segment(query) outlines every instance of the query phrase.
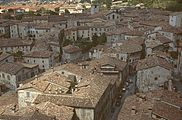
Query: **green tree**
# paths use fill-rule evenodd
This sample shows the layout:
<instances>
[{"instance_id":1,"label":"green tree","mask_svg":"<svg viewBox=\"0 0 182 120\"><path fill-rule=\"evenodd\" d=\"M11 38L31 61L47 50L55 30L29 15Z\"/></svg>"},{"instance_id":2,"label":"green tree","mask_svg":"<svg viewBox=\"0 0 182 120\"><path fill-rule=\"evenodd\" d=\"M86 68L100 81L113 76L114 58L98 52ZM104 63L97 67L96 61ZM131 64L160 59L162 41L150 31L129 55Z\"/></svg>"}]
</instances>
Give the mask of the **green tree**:
<instances>
[{"instance_id":1,"label":"green tree","mask_svg":"<svg viewBox=\"0 0 182 120\"><path fill-rule=\"evenodd\" d=\"M98 37L99 38L97 34L94 34L92 37L92 44L94 47L98 45L99 43Z\"/></svg>"},{"instance_id":2,"label":"green tree","mask_svg":"<svg viewBox=\"0 0 182 120\"><path fill-rule=\"evenodd\" d=\"M73 41L69 39L65 39L63 43L63 47L69 45L73 43Z\"/></svg>"},{"instance_id":3,"label":"green tree","mask_svg":"<svg viewBox=\"0 0 182 120\"><path fill-rule=\"evenodd\" d=\"M59 9L61 8L57 7L55 8L55 12L59 12Z\"/></svg>"},{"instance_id":4,"label":"green tree","mask_svg":"<svg viewBox=\"0 0 182 120\"><path fill-rule=\"evenodd\" d=\"M15 16L16 21L17 20L21 20L23 18L23 14L19 14Z\"/></svg>"},{"instance_id":5,"label":"green tree","mask_svg":"<svg viewBox=\"0 0 182 120\"><path fill-rule=\"evenodd\" d=\"M62 57L62 53L63 55L62 50L62 49L65 37L64 29L62 30L61 30L58 36L59 40L60 52L59 59L61 62Z\"/></svg>"},{"instance_id":6,"label":"green tree","mask_svg":"<svg viewBox=\"0 0 182 120\"><path fill-rule=\"evenodd\" d=\"M112 0L105 0L105 2L107 9L111 9L112 4Z\"/></svg>"},{"instance_id":7,"label":"green tree","mask_svg":"<svg viewBox=\"0 0 182 120\"><path fill-rule=\"evenodd\" d=\"M99 38L99 44L103 44L107 42L107 38L105 33L103 33Z\"/></svg>"},{"instance_id":8,"label":"green tree","mask_svg":"<svg viewBox=\"0 0 182 120\"><path fill-rule=\"evenodd\" d=\"M8 13L14 13L14 10L12 9L8 9Z\"/></svg>"},{"instance_id":9,"label":"green tree","mask_svg":"<svg viewBox=\"0 0 182 120\"><path fill-rule=\"evenodd\" d=\"M65 14L70 14L69 10L67 9L65 9Z\"/></svg>"},{"instance_id":10,"label":"green tree","mask_svg":"<svg viewBox=\"0 0 182 120\"><path fill-rule=\"evenodd\" d=\"M32 11L27 12L28 15L34 15L34 12Z\"/></svg>"},{"instance_id":11,"label":"green tree","mask_svg":"<svg viewBox=\"0 0 182 120\"><path fill-rule=\"evenodd\" d=\"M8 13L4 13L6 14L3 14L2 18L3 16L3 19L13 19L13 17Z\"/></svg>"},{"instance_id":12,"label":"green tree","mask_svg":"<svg viewBox=\"0 0 182 120\"><path fill-rule=\"evenodd\" d=\"M58 15L59 13L49 10L48 9L46 13L49 15Z\"/></svg>"},{"instance_id":13,"label":"green tree","mask_svg":"<svg viewBox=\"0 0 182 120\"><path fill-rule=\"evenodd\" d=\"M142 44L142 49L141 53L142 51L140 58L140 59L144 59L146 55L145 50L145 44Z\"/></svg>"},{"instance_id":14,"label":"green tree","mask_svg":"<svg viewBox=\"0 0 182 120\"><path fill-rule=\"evenodd\" d=\"M37 9L37 13L42 14L44 14L48 11L43 7L41 7L38 11Z\"/></svg>"}]
</instances>

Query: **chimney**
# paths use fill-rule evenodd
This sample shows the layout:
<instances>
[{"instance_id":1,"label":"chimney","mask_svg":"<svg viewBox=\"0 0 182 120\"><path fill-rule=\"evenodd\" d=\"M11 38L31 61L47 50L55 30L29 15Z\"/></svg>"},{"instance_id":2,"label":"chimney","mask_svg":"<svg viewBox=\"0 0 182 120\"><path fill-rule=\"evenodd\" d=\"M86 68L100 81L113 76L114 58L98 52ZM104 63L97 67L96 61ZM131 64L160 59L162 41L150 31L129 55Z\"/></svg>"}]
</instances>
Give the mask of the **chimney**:
<instances>
[{"instance_id":1,"label":"chimney","mask_svg":"<svg viewBox=\"0 0 182 120\"><path fill-rule=\"evenodd\" d=\"M168 89L169 91L173 91L172 79L171 81L171 78L168 82Z\"/></svg>"},{"instance_id":2,"label":"chimney","mask_svg":"<svg viewBox=\"0 0 182 120\"><path fill-rule=\"evenodd\" d=\"M137 112L136 107L137 106L132 106L131 115L136 115Z\"/></svg>"},{"instance_id":3,"label":"chimney","mask_svg":"<svg viewBox=\"0 0 182 120\"><path fill-rule=\"evenodd\" d=\"M149 107L148 110L148 112L151 116L152 111L152 107Z\"/></svg>"},{"instance_id":4,"label":"chimney","mask_svg":"<svg viewBox=\"0 0 182 120\"><path fill-rule=\"evenodd\" d=\"M38 81L38 75L35 75L35 77Z\"/></svg>"},{"instance_id":5,"label":"chimney","mask_svg":"<svg viewBox=\"0 0 182 120\"><path fill-rule=\"evenodd\" d=\"M16 105L14 105L11 109L14 114L16 111Z\"/></svg>"}]
</instances>

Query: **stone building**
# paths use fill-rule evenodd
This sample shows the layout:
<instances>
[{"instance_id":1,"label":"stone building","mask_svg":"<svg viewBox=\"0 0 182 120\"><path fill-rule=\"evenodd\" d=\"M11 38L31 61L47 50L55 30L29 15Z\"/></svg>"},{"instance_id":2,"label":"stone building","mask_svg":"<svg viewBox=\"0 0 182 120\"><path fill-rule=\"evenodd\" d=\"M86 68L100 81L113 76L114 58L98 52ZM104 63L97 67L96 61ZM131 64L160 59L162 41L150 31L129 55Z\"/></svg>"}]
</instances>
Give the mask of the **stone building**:
<instances>
[{"instance_id":1,"label":"stone building","mask_svg":"<svg viewBox=\"0 0 182 120\"><path fill-rule=\"evenodd\" d=\"M30 52L32 48L33 44L33 42L31 41L22 40L18 39L6 39L4 38L0 40L0 51L4 52L8 52L15 53L19 51L23 52L24 53Z\"/></svg>"},{"instance_id":2,"label":"stone building","mask_svg":"<svg viewBox=\"0 0 182 120\"><path fill-rule=\"evenodd\" d=\"M18 91L18 95L19 107L21 108L29 106L38 104L44 102L50 102L60 106L61 105L68 106L74 108L77 117L81 120L105 120L109 117L111 113L111 108L113 104L112 95L117 92L112 91L115 90L116 86L116 78L114 77L103 76L100 74L90 74L90 70L81 69L83 68L79 66L74 64L66 64L62 66L55 68L54 71L50 71L37 78L30 82L21 86Z\"/></svg>"},{"instance_id":3,"label":"stone building","mask_svg":"<svg viewBox=\"0 0 182 120\"><path fill-rule=\"evenodd\" d=\"M53 66L55 63L54 59L54 55L53 52L47 51L36 51L26 54L23 56L24 60L25 63L34 64L35 64L39 65L39 69L43 70L43 71L48 69L52 67L53 67Z\"/></svg>"},{"instance_id":4,"label":"stone building","mask_svg":"<svg viewBox=\"0 0 182 120\"><path fill-rule=\"evenodd\" d=\"M34 76L38 74L39 73L38 68L38 66L36 65L26 65L18 63L5 63L0 65L0 82L6 85L9 89L16 90L16 89L19 85L21 82Z\"/></svg>"},{"instance_id":5,"label":"stone building","mask_svg":"<svg viewBox=\"0 0 182 120\"><path fill-rule=\"evenodd\" d=\"M63 47L63 53L62 57L65 62L73 62L77 60L81 59L82 55L82 52L80 48L76 46L70 45Z\"/></svg>"},{"instance_id":6,"label":"stone building","mask_svg":"<svg viewBox=\"0 0 182 120\"><path fill-rule=\"evenodd\" d=\"M156 90L161 89L163 88L165 83L169 83L168 82L171 78L172 68L173 68L171 63L169 63L166 59L154 56L150 56L146 58L141 60L137 63L136 69L137 81L137 87L140 92L146 92L152 90Z\"/></svg>"},{"instance_id":7,"label":"stone building","mask_svg":"<svg viewBox=\"0 0 182 120\"><path fill-rule=\"evenodd\" d=\"M182 111L180 110L182 103L181 104L182 99L181 98L181 94L173 91L161 90L154 90L156 91L152 91L145 93L138 93L134 95L127 97L122 108L119 113L118 118L118 120L158 120L162 119L173 120L180 120L182 116Z\"/></svg>"},{"instance_id":8,"label":"stone building","mask_svg":"<svg viewBox=\"0 0 182 120\"><path fill-rule=\"evenodd\" d=\"M169 17L169 25L173 26L174 27L181 27L182 25L182 12L174 12L176 13L172 13Z\"/></svg>"},{"instance_id":9,"label":"stone building","mask_svg":"<svg viewBox=\"0 0 182 120\"><path fill-rule=\"evenodd\" d=\"M0 54L0 64L2 64L6 62L10 62L13 63L14 62L14 58L11 54L5 53L4 52Z\"/></svg>"}]
</instances>

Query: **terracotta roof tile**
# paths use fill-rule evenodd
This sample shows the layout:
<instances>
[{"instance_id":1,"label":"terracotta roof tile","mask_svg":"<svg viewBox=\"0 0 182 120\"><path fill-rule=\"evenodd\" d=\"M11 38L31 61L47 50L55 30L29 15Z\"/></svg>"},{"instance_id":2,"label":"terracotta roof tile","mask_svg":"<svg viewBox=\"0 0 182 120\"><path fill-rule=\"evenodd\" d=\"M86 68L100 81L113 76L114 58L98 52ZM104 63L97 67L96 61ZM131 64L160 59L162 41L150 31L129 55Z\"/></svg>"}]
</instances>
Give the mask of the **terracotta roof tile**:
<instances>
[{"instance_id":1,"label":"terracotta roof tile","mask_svg":"<svg viewBox=\"0 0 182 120\"><path fill-rule=\"evenodd\" d=\"M12 75L16 75L16 73L23 69L24 68L26 68L22 65L17 63L5 63L1 65L0 66L0 71L6 73L8 73Z\"/></svg>"},{"instance_id":2,"label":"terracotta roof tile","mask_svg":"<svg viewBox=\"0 0 182 120\"><path fill-rule=\"evenodd\" d=\"M136 67L137 72L138 71L144 69L146 69L157 66L160 66L167 69L171 70L173 68L172 64L171 64L166 60L164 58L153 56L149 56L151 57L148 57L139 61Z\"/></svg>"},{"instance_id":3,"label":"terracotta roof tile","mask_svg":"<svg viewBox=\"0 0 182 120\"><path fill-rule=\"evenodd\" d=\"M50 51L35 51L24 55L24 57L28 57L39 58L48 58L52 56L50 55L54 54Z\"/></svg>"}]
</instances>

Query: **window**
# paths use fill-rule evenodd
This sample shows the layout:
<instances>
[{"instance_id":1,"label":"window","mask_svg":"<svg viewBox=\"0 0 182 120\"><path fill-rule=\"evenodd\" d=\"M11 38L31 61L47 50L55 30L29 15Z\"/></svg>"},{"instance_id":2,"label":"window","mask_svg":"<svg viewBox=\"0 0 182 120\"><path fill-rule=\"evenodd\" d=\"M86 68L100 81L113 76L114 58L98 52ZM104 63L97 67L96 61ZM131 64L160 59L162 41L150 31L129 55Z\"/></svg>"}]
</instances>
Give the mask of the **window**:
<instances>
[{"instance_id":1,"label":"window","mask_svg":"<svg viewBox=\"0 0 182 120\"><path fill-rule=\"evenodd\" d=\"M2 77L5 78L4 72L3 74L2 72Z\"/></svg>"},{"instance_id":2,"label":"window","mask_svg":"<svg viewBox=\"0 0 182 120\"><path fill-rule=\"evenodd\" d=\"M35 59L34 62L35 64Z\"/></svg>"},{"instance_id":3,"label":"window","mask_svg":"<svg viewBox=\"0 0 182 120\"><path fill-rule=\"evenodd\" d=\"M156 77L153 79L158 80L158 78Z\"/></svg>"},{"instance_id":4,"label":"window","mask_svg":"<svg viewBox=\"0 0 182 120\"><path fill-rule=\"evenodd\" d=\"M42 63L44 63L44 60L42 60Z\"/></svg>"},{"instance_id":5,"label":"window","mask_svg":"<svg viewBox=\"0 0 182 120\"><path fill-rule=\"evenodd\" d=\"M26 97L30 97L30 92L26 92Z\"/></svg>"},{"instance_id":6,"label":"window","mask_svg":"<svg viewBox=\"0 0 182 120\"><path fill-rule=\"evenodd\" d=\"M113 13L112 19L115 19L115 15Z\"/></svg>"},{"instance_id":7,"label":"window","mask_svg":"<svg viewBox=\"0 0 182 120\"><path fill-rule=\"evenodd\" d=\"M8 80L10 80L10 76L9 75L7 76Z\"/></svg>"},{"instance_id":8,"label":"window","mask_svg":"<svg viewBox=\"0 0 182 120\"><path fill-rule=\"evenodd\" d=\"M64 72L61 73L64 74Z\"/></svg>"},{"instance_id":9,"label":"window","mask_svg":"<svg viewBox=\"0 0 182 120\"><path fill-rule=\"evenodd\" d=\"M44 64L42 67L44 68Z\"/></svg>"}]
</instances>

